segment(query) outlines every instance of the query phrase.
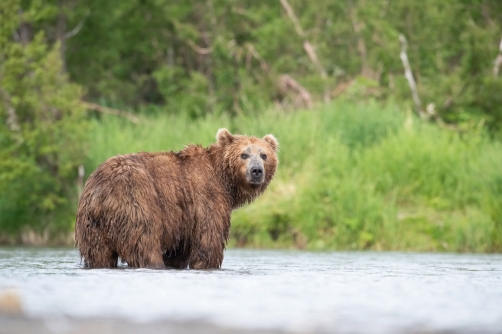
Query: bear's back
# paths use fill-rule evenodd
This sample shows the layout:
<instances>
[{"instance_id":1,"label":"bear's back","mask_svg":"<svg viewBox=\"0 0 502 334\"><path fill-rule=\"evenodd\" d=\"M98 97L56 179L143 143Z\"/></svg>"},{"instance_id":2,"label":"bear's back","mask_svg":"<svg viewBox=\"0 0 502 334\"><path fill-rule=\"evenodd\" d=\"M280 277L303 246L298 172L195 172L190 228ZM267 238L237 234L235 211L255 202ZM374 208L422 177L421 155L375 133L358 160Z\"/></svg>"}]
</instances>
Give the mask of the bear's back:
<instances>
[{"instance_id":1,"label":"bear's back","mask_svg":"<svg viewBox=\"0 0 502 334\"><path fill-rule=\"evenodd\" d=\"M129 154L127 155L121 155L110 158L97 168L90 176L87 181L79 203L79 211L85 211L90 219L98 219L105 218L108 220L117 220L136 215L133 211L140 207L152 207L152 201L156 196L156 192L153 186L154 180L147 167L147 158L141 154Z\"/></svg>"}]
</instances>

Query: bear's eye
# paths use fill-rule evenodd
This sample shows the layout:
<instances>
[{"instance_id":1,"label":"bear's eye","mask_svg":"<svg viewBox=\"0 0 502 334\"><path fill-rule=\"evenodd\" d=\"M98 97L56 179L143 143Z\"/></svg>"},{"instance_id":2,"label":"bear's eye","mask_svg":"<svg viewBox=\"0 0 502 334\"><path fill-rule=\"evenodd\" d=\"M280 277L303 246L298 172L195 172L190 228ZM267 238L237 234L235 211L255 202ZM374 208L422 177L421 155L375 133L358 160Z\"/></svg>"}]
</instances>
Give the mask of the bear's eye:
<instances>
[{"instance_id":1,"label":"bear's eye","mask_svg":"<svg viewBox=\"0 0 502 334\"><path fill-rule=\"evenodd\" d=\"M249 155L245 153L243 153L242 155L241 153L241 158L244 159L250 158L249 157Z\"/></svg>"},{"instance_id":2,"label":"bear's eye","mask_svg":"<svg viewBox=\"0 0 502 334\"><path fill-rule=\"evenodd\" d=\"M259 155L261 156L260 157L264 160L268 159L267 158L267 155L263 153Z\"/></svg>"}]
</instances>

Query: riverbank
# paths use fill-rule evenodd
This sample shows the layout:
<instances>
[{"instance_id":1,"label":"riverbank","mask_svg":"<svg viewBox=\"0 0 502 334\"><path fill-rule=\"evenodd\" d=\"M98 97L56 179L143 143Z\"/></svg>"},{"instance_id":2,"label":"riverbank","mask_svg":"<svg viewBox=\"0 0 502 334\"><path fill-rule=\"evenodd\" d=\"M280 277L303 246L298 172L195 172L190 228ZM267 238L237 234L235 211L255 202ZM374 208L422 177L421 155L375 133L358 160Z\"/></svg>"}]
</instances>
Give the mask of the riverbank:
<instances>
[{"instance_id":1,"label":"riverbank","mask_svg":"<svg viewBox=\"0 0 502 334\"><path fill-rule=\"evenodd\" d=\"M374 102L357 103L340 100L312 111L283 112L275 110L232 118L210 115L203 119L194 120L166 115L150 116L138 124L114 117L104 117L91 123L90 150L86 166L88 173L109 157L118 154L140 151L178 150L191 143L210 145L218 128L227 127L233 132L262 136L271 132L278 138L280 145L278 172L270 187L260 199L234 213L232 220L230 247L273 248L290 248L320 250L402 250L423 251L502 252L502 145L488 137L481 127L475 124L462 129L453 129L425 123L393 104L384 105Z\"/></svg>"},{"instance_id":2,"label":"riverbank","mask_svg":"<svg viewBox=\"0 0 502 334\"><path fill-rule=\"evenodd\" d=\"M34 319L19 317L6 317L0 316L0 322L2 325L0 328L0 334L53 334L57 333L72 334L102 333L105 334L135 334L139 333L146 334L205 334L209 333L214 334L285 334L292 333L297 334L308 333L312 334L317 333L321 334L330 333L347 333L343 330L330 332L324 330L314 331L291 331L260 329L250 329L226 327L200 322L183 322L161 321L138 323L126 321L122 319L104 318L83 319L63 318ZM424 333L433 334L459 334L488 333L483 331L478 331L474 328L463 330L423 330L423 328L417 327L404 330L398 330L390 332L396 334L401 333L414 334ZM352 333L371 333L372 330L365 331L349 332Z\"/></svg>"},{"instance_id":3,"label":"riverbank","mask_svg":"<svg viewBox=\"0 0 502 334\"><path fill-rule=\"evenodd\" d=\"M502 145L488 136L479 123L453 129L423 122L394 104L383 105L372 101L361 103L338 100L313 110L286 112L274 109L232 117L212 114L196 120L159 112L141 116L138 124L125 119L105 114L90 120L88 135L88 154L84 165L86 177L104 161L113 155L142 151L180 150L186 145L195 143L207 146L214 142L215 132L225 126L233 132L261 136L272 132L280 141L279 164L276 176L266 193L253 203L233 213L229 247L325 250L378 250L470 252L502 252ZM49 245L73 245L74 215L61 220L56 213L53 218L57 223L33 221L30 226L0 237L2 244ZM0 194L0 212L11 214L10 225L16 223L16 210L7 212ZM71 200L72 212L76 211L77 199Z\"/></svg>"}]
</instances>

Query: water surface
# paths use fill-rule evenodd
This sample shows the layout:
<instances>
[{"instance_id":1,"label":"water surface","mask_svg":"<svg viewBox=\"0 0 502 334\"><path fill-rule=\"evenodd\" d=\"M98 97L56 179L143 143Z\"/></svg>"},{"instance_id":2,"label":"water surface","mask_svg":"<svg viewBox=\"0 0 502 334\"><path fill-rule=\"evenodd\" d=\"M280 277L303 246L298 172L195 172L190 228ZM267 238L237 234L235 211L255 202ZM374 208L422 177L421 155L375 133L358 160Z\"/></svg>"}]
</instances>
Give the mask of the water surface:
<instances>
[{"instance_id":1,"label":"water surface","mask_svg":"<svg viewBox=\"0 0 502 334\"><path fill-rule=\"evenodd\" d=\"M25 312L30 317L40 318L65 317L79 318L110 317L136 322L201 320L219 325L248 329L274 329L297 332L378 333L401 332L502 332L502 255L347 252L323 252L232 250L226 252L222 270L157 270L124 268L114 269L83 269L77 251L73 249L0 248L0 288L15 287L21 295Z\"/></svg>"}]
</instances>

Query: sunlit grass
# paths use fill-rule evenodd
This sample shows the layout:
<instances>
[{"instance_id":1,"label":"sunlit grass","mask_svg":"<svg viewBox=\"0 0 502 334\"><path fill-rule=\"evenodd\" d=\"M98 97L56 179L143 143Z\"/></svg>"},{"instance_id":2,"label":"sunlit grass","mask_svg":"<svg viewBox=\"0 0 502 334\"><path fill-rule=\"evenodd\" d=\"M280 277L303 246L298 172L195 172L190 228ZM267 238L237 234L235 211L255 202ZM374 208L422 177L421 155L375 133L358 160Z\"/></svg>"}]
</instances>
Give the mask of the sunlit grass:
<instances>
[{"instance_id":1,"label":"sunlit grass","mask_svg":"<svg viewBox=\"0 0 502 334\"><path fill-rule=\"evenodd\" d=\"M179 150L189 143L211 144L218 128L227 127L233 132L261 136L272 132L280 142L280 165L276 176L267 192L254 203L235 212L233 216L230 245L265 248L350 249L440 251L502 251L502 145L488 139L480 129L462 134L414 119L392 105L385 107L375 103L358 104L340 101L312 111L285 112L274 110L242 116L233 119L213 116L197 120L167 115L143 117L140 125L109 116L92 122L89 158L86 165L88 173L109 157L118 154L141 151Z\"/></svg>"}]
</instances>

